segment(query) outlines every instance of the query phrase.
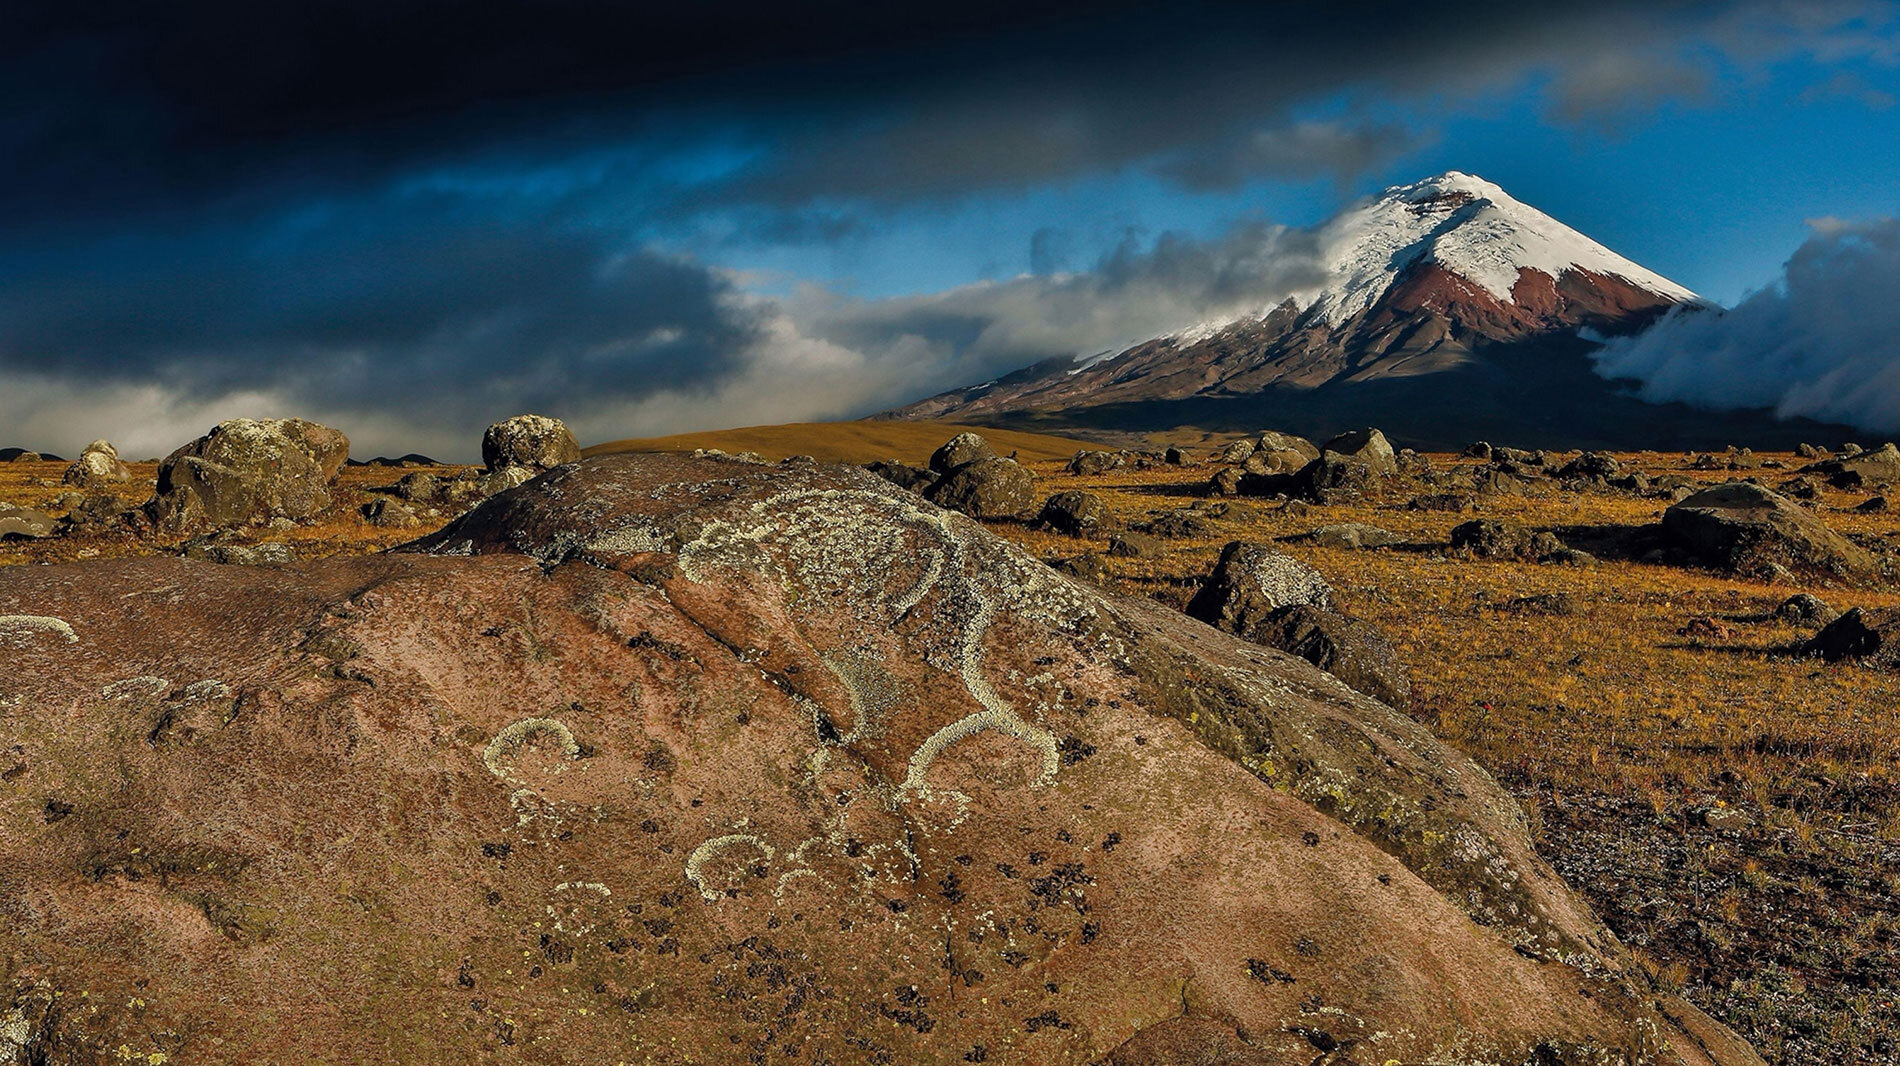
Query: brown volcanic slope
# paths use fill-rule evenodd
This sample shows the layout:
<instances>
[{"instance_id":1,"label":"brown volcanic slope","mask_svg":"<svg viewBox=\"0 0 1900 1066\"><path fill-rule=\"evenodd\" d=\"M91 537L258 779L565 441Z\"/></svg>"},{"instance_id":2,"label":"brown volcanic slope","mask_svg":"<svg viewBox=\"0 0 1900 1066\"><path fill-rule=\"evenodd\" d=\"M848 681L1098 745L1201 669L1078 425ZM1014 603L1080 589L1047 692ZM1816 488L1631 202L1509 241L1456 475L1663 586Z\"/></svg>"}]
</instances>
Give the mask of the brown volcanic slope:
<instances>
[{"instance_id":1,"label":"brown volcanic slope","mask_svg":"<svg viewBox=\"0 0 1900 1066\"><path fill-rule=\"evenodd\" d=\"M1680 1000L1648 992L1623 950L1532 852L1518 808L1485 774L1411 721L1283 655L1239 642L1157 606L1076 585L977 527L853 469L639 455L592 458L502 494L406 553L263 569L148 558L0 571L0 912L7 924L0 1062L484 1062L1757 1063L1755 1055Z\"/></svg>"}]
</instances>

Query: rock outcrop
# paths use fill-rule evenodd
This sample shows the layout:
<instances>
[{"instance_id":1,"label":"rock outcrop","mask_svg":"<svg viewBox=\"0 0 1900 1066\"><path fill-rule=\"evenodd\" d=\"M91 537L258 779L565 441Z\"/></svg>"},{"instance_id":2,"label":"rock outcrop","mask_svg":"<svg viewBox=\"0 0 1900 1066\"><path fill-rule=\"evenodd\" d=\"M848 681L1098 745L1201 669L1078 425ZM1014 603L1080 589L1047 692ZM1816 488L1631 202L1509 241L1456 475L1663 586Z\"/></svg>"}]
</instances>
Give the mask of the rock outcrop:
<instances>
[{"instance_id":1,"label":"rock outcrop","mask_svg":"<svg viewBox=\"0 0 1900 1066\"><path fill-rule=\"evenodd\" d=\"M989 456L958 466L930 487L925 495L934 503L979 519L1006 519L1031 517L1037 512L1035 477L1015 460Z\"/></svg>"},{"instance_id":2,"label":"rock outcrop","mask_svg":"<svg viewBox=\"0 0 1900 1066\"><path fill-rule=\"evenodd\" d=\"M1760 1063L1752 1053L1682 1000L1652 990L1633 960L1534 853L1516 801L1421 726L1289 656L1232 638L1163 607L1072 582L981 529L859 469L619 454L562 466L488 501L405 553L257 569L162 558L0 569L0 769L5 770L0 902L9 929L0 1015L22 1061L328 1062L1243 1062Z\"/></svg>"},{"instance_id":3,"label":"rock outcrop","mask_svg":"<svg viewBox=\"0 0 1900 1066\"><path fill-rule=\"evenodd\" d=\"M302 521L314 517L331 504L329 487L348 456L348 439L334 429L300 419L238 419L221 422L207 434L173 452L159 466L157 491L147 510L161 528L176 531Z\"/></svg>"}]
</instances>

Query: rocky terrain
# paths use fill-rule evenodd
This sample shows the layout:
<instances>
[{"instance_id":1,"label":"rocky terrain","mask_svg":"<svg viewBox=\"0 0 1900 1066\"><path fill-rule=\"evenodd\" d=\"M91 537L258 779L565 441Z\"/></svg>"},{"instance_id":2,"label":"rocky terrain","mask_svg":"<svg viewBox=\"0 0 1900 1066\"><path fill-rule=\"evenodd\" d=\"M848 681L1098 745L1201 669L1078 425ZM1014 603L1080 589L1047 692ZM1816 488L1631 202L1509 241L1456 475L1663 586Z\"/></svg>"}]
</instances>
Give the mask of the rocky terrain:
<instances>
[{"instance_id":1,"label":"rocky terrain","mask_svg":"<svg viewBox=\"0 0 1900 1066\"><path fill-rule=\"evenodd\" d=\"M1113 537L1103 578L1225 526L1225 515L1129 529L1115 506L1013 502L1067 473L1028 469L965 439L919 467L924 496L852 468L714 456L603 456L576 463L546 426L532 448L499 441L484 472L411 471L418 527L441 524L463 484L497 493L397 552L367 556L299 531L370 524L397 487L366 494L283 427L242 427L277 463L228 460L202 440L172 459L228 469L258 506L220 527L236 547L282 544L281 552L203 558L154 501L111 523L26 542L56 560L70 544L118 545L124 558L0 569L0 789L0 902L10 927L0 1058L24 1062L500 1061L1753 1063L1754 1053L1682 999L1555 877L1518 802L1421 723L1305 662L1326 657L1243 641L1147 595L1127 596L1036 558L1047 539ZM1380 628L1333 597L1324 576L1234 549L1210 617L1224 629L1293 608L1321 634ZM1115 473L1210 479L1208 469L1181 453L1109 457ZM292 518L284 485L250 475L287 466L331 508ZM989 529L924 497L980 510L1004 500ZM557 465L509 488L525 461Z\"/></svg>"}]
</instances>

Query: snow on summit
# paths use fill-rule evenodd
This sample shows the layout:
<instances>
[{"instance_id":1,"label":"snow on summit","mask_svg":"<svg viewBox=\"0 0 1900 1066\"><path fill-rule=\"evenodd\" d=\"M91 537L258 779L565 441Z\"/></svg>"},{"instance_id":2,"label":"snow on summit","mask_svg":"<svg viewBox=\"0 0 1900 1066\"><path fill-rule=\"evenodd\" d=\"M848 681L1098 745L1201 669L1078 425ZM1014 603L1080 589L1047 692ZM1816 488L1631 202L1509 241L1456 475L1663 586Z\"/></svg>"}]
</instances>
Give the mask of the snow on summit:
<instances>
[{"instance_id":1,"label":"snow on summit","mask_svg":"<svg viewBox=\"0 0 1900 1066\"><path fill-rule=\"evenodd\" d=\"M1619 277L1636 286L1680 302L1698 299L1693 292L1615 253L1573 229L1510 196L1501 187L1473 175L1452 171L1416 183L1389 188L1379 197L1347 211L1322 227L1320 237L1333 281L1301 301L1336 325L1371 307L1407 268L1421 262L1433 262L1481 287L1508 303L1521 269L1530 268L1556 277L1573 268Z\"/></svg>"}]
</instances>

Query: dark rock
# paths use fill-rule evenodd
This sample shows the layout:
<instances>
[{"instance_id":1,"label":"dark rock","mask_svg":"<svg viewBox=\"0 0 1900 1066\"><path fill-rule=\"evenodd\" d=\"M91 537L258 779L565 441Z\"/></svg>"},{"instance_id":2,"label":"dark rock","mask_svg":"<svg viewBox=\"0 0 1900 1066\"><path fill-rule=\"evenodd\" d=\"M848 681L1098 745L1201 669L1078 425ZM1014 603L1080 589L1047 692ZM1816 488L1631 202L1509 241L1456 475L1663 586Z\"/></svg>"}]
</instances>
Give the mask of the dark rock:
<instances>
[{"instance_id":1,"label":"dark rock","mask_svg":"<svg viewBox=\"0 0 1900 1066\"><path fill-rule=\"evenodd\" d=\"M1208 494L1214 496L1235 496L1240 494L1243 484L1244 472L1238 467L1227 467L1216 472L1210 480L1207 487Z\"/></svg>"},{"instance_id":2,"label":"dark rock","mask_svg":"<svg viewBox=\"0 0 1900 1066\"><path fill-rule=\"evenodd\" d=\"M1494 451L1493 447L1490 443L1483 441L1476 441L1467 446L1462 453L1464 457L1488 461L1492 459Z\"/></svg>"},{"instance_id":3,"label":"dark rock","mask_svg":"<svg viewBox=\"0 0 1900 1066\"><path fill-rule=\"evenodd\" d=\"M879 460L866 464L865 469L904 489L920 493L926 490L936 478L930 470L916 467L892 460Z\"/></svg>"},{"instance_id":4,"label":"dark rock","mask_svg":"<svg viewBox=\"0 0 1900 1066\"><path fill-rule=\"evenodd\" d=\"M1869 579L1879 571L1877 561L1868 552L1831 530L1817 516L1764 487L1750 482L1730 482L1696 491L1664 512L1662 528L1667 538L1703 565L1743 574L1760 574L1775 564L1798 571L1817 571L1843 578Z\"/></svg>"},{"instance_id":5,"label":"dark rock","mask_svg":"<svg viewBox=\"0 0 1900 1066\"><path fill-rule=\"evenodd\" d=\"M1621 474L1623 466L1614 456L1606 452L1585 452L1559 469L1556 475L1559 479L1604 482Z\"/></svg>"},{"instance_id":6,"label":"dark rock","mask_svg":"<svg viewBox=\"0 0 1900 1066\"><path fill-rule=\"evenodd\" d=\"M1171 446L1164 451L1163 460L1167 465L1180 466L1187 465L1190 461L1187 453L1179 447Z\"/></svg>"},{"instance_id":7,"label":"dark rock","mask_svg":"<svg viewBox=\"0 0 1900 1066\"><path fill-rule=\"evenodd\" d=\"M1597 565L1598 561L1597 557L1586 551L1568 547L1560 547L1541 555L1539 561L1546 564L1587 568Z\"/></svg>"},{"instance_id":8,"label":"dark rock","mask_svg":"<svg viewBox=\"0 0 1900 1066\"><path fill-rule=\"evenodd\" d=\"M1838 616L1797 649L1801 654L1819 657L1831 662L1853 660L1884 669L1900 668L1900 633L1896 633L1896 625L1900 623L1900 609L1888 608L1868 611L1855 607Z\"/></svg>"},{"instance_id":9,"label":"dark rock","mask_svg":"<svg viewBox=\"0 0 1900 1066\"><path fill-rule=\"evenodd\" d=\"M1099 450L1084 450L1077 451L1066 467L1069 473L1079 476L1097 476L1120 468L1125 465L1125 458L1121 453Z\"/></svg>"},{"instance_id":10,"label":"dark rock","mask_svg":"<svg viewBox=\"0 0 1900 1066\"><path fill-rule=\"evenodd\" d=\"M1398 473L1396 456L1383 434L1375 429L1363 429L1341 434L1329 441L1321 450L1319 456L1306 465L1296 476L1300 493L1315 502L1323 503L1359 495L1374 489L1379 482Z\"/></svg>"},{"instance_id":11,"label":"dark rock","mask_svg":"<svg viewBox=\"0 0 1900 1066\"><path fill-rule=\"evenodd\" d=\"M377 498L361 508L365 518L370 524L379 528L413 528L420 525L420 519L414 511L402 503L388 498Z\"/></svg>"},{"instance_id":12,"label":"dark rock","mask_svg":"<svg viewBox=\"0 0 1900 1066\"><path fill-rule=\"evenodd\" d=\"M1829 622L1840 614L1819 598L1807 593L1797 593L1784 601L1774 610L1774 617L1784 621L1797 623L1810 622Z\"/></svg>"},{"instance_id":13,"label":"dark rock","mask_svg":"<svg viewBox=\"0 0 1900 1066\"><path fill-rule=\"evenodd\" d=\"M1876 450L1848 454L1814 463L1804 468L1805 472L1821 475L1836 487L1846 489L1879 488L1900 483L1900 450L1889 441Z\"/></svg>"},{"instance_id":14,"label":"dark rock","mask_svg":"<svg viewBox=\"0 0 1900 1066\"><path fill-rule=\"evenodd\" d=\"M997 458L996 453L986 439L973 431L964 431L954 436L934 452L928 462L929 469L940 474L948 474L977 461Z\"/></svg>"},{"instance_id":15,"label":"dark rock","mask_svg":"<svg viewBox=\"0 0 1900 1066\"><path fill-rule=\"evenodd\" d=\"M1052 494L1044 503L1038 514L1037 523L1046 528L1071 536L1089 536L1101 531L1109 524L1111 516L1107 507L1098 495L1074 489Z\"/></svg>"},{"instance_id":16,"label":"dark rock","mask_svg":"<svg viewBox=\"0 0 1900 1066\"><path fill-rule=\"evenodd\" d=\"M397 481L390 491L403 500L415 502L422 502L434 500L443 494L445 485L444 479L423 471L415 471L405 475Z\"/></svg>"},{"instance_id":17,"label":"dark rock","mask_svg":"<svg viewBox=\"0 0 1900 1066\"><path fill-rule=\"evenodd\" d=\"M1535 560L1566 549L1561 540L1547 531L1537 531L1486 519L1476 519L1457 526L1450 532L1450 546L1478 558Z\"/></svg>"},{"instance_id":18,"label":"dark rock","mask_svg":"<svg viewBox=\"0 0 1900 1066\"><path fill-rule=\"evenodd\" d=\"M992 456L963 464L931 486L925 496L934 503L979 519L1021 518L1034 514L1037 508L1035 479L1031 473L1015 461Z\"/></svg>"},{"instance_id":19,"label":"dark rock","mask_svg":"<svg viewBox=\"0 0 1900 1066\"><path fill-rule=\"evenodd\" d=\"M581 450L572 432L558 419L541 415L525 414L493 424L485 431L482 442L482 456L485 469L492 472L510 468L519 468L537 474L561 465L578 461L581 457Z\"/></svg>"},{"instance_id":20,"label":"dark rock","mask_svg":"<svg viewBox=\"0 0 1900 1066\"><path fill-rule=\"evenodd\" d=\"M1499 605L1498 610L1513 614L1533 614L1553 616L1568 616L1576 614L1578 609L1575 597L1566 592L1557 592L1526 595L1513 598Z\"/></svg>"},{"instance_id":21,"label":"dark rock","mask_svg":"<svg viewBox=\"0 0 1900 1066\"><path fill-rule=\"evenodd\" d=\"M147 513L130 502L110 493L97 493L85 497L70 507L66 516L61 519L59 532L63 535L85 535L112 532L136 532L150 519Z\"/></svg>"},{"instance_id":22,"label":"dark rock","mask_svg":"<svg viewBox=\"0 0 1900 1066\"><path fill-rule=\"evenodd\" d=\"M1470 496L1456 493L1435 493L1414 497L1407 505L1410 510L1459 513L1471 510L1477 505Z\"/></svg>"},{"instance_id":23,"label":"dark rock","mask_svg":"<svg viewBox=\"0 0 1900 1066\"><path fill-rule=\"evenodd\" d=\"M1412 686L1392 645L1374 626L1313 605L1297 605L1279 611L1251 640L1293 654L1332 674L1349 687L1399 709L1410 705Z\"/></svg>"},{"instance_id":24,"label":"dark rock","mask_svg":"<svg viewBox=\"0 0 1900 1066\"><path fill-rule=\"evenodd\" d=\"M1087 552L1080 555L1058 561L1052 565L1058 572L1069 576L1083 579L1099 585L1108 585L1112 580L1112 574L1103 556L1093 552Z\"/></svg>"},{"instance_id":25,"label":"dark rock","mask_svg":"<svg viewBox=\"0 0 1900 1066\"><path fill-rule=\"evenodd\" d=\"M1856 512L1869 514L1886 513L1889 509L1889 502L1885 496L1873 496L1863 501L1854 508Z\"/></svg>"},{"instance_id":26,"label":"dark rock","mask_svg":"<svg viewBox=\"0 0 1900 1066\"><path fill-rule=\"evenodd\" d=\"M281 520L302 521L315 516L330 505L329 480L347 456L347 440L334 430L298 419L266 420L236 419L220 423L210 433L178 449L159 466L156 495L149 506L153 519L162 527L174 531L259 525Z\"/></svg>"},{"instance_id":27,"label":"dark rock","mask_svg":"<svg viewBox=\"0 0 1900 1066\"><path fill-rule=\"evenodd\" d=\"M1207 537L1213 533L1214 527L1206 516L1198 512L1177 510L1158 514L1140 525L1139 529L1155 536L1174 539Z\"/></svg>"},{"instance_id":28,"label":"dark rock","mask_svg":"<svg viewBox=\"0 0 1900 1066\"><path fill-rule=\"evenodd\" d=\"M1275 612L1298 604L1330 609L1333 593L1323 576L1315 569L1264 544L1235 541L1225 545L1215 567L1185 609L1188 615L1225 631L1253 641Z\"/></svg>"},{"instance_id":29,"label":"dark rock","mask_svg":"<svg viewBox=\"0 0 1900 1066\"><path fill-rule=\"evenodd\" d=\"M1164 553L1165 547L1161 540L1148 534L1130 531L1115 535L1110 540L1107 554L1117 557L1150 559L1158 557Z\"/></svg>"}]
</instances>

